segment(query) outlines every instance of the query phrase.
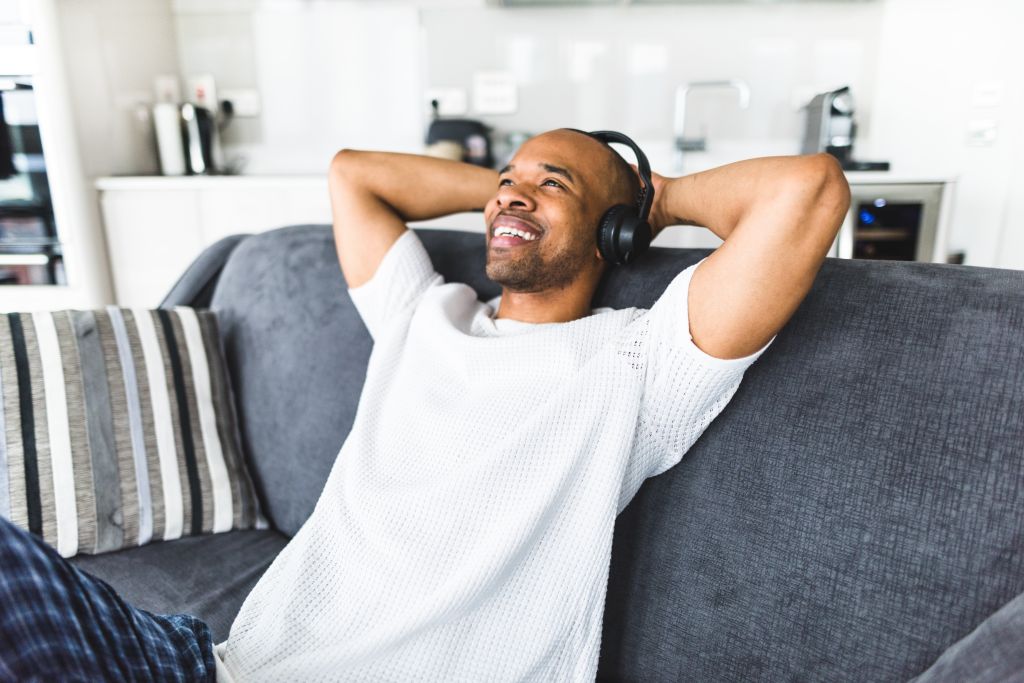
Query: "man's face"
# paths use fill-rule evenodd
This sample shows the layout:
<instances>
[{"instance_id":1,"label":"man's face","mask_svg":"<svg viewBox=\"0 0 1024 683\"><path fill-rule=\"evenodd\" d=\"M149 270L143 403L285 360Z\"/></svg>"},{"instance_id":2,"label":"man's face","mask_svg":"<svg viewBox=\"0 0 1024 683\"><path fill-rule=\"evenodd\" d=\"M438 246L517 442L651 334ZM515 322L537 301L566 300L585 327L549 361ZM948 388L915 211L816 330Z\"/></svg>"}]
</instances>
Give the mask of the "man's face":
<instances>
[{"instance_id":1,"label":"man's face","mask_svg":"<svg viewBox=\"0 0 1024 683\"><path fill-rule=\"evenodd\" d=\"M611 151L601 143L571 131L558 130L534 137L524 143L500 174L497 193L485 207L487 252L486 273L489 278L515 292L537 292L568 287L589 270L601 269L596 249L596 229L599 218L610 204L605 200L606 184L601 182L601 171L608 161L602 156ZM526 232L526 238L502 234L508 230Z\"/></svg>"}]
</instances>

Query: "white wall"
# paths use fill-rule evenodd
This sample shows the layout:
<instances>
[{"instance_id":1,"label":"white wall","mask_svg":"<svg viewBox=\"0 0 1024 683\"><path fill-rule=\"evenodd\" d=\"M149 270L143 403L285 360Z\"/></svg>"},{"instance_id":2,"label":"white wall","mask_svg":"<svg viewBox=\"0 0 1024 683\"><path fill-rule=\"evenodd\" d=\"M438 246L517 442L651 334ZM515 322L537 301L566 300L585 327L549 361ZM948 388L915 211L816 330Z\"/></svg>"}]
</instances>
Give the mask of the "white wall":
<instances>
[{"instance_id":1,"label":"white wall","mask_svg":"<svg viewBox=\"0 0 1024 683\"><path fill-rule=\"evenodd\" d=\"M430 113L423 91L428 87L457 87L469 92L475 71L498 70L513 72L519 88L519 110L513 115L476 116L499 130L538 132L563 125L619 128L639 139L672 142L672 93L681 81L742 77L752 85L751 109L739 110L734 92L706 92L692 98L689 135L707 134L711 148L725 139L790 152L796 152L803 119L798 107L819 91L850 84L864 108L863 128L869 130L876 48L875 30L881 13L879 3L809 3L769 7L760 5L498 9L478 0L401 2L205 0L174 0L182 74L213 72L221 89L259 88L265 110L259 119L237 119L224 134L228 152L248 156L247 172L321 173L331 151L343 145L419 152Z\"/></svg>"},{"instance_id":2,"label":"white wall","mask_svg":"<svg viewBox=\"0 0 1024 683\"><path fill-rule=\"evenodd\" d=\"M687 137L707 136L709 151L720 140L748 142L781 141L797 152L802 131L802 107L815 93L849 84L865 113L871 110L876 47L875 29L881 13L880 3L802 3L771 6L733 3L638 7L423 9L430 86L470 88L475 70L511 71L519 85L520 109L516 114L483 118L497 127L538 132L560 126L621 129L633 138L672 141L674 89L683 82L740 78L751 87L750 109L740 110L734 91L705 91L692 95L687 111ZM870 128L870 116L864 116L863 126Z\"/></svg>"},{"instance_id":3,"label":"white wall","mask_svg":"<svg viewBox=\"0 0 1024 683\"><path fill-rule=\"evenodd\" d=\"M177 73L178 67L170 0L55 0L60 23L61 45L72 95L79 142L85 172L90 178L103 175L157 173L159 167L149 122L139 116L153 100L153 77L162 73Z\"/></svg>"},{"instance_id":4,"label":"white wall","mask_svg":"<svg viewBox=\"0 0 1024 683\"><path fill-rule=\"evenodd\" d=\"M882 21L870 150L876 156L890 158L897 172L959 176L952 226L950 248L966 250L967 264L1024 268L1024 205L1024 177L1019 170L1024 151L1021 123L1024 109L1024 43L1019 36L1024 23L1024 3L1012 0L886 0ZM997 136L990 145L970 144L967 131L972 122L994 122Z\"/></svg>"},{"instance_id":5,"label":"white wall","mask_svg":"<svg viewBox=\"0 0 1024 683\"><path fill-rule=\"evenodd\" d=\"M224 140L227 156L242 155L247 158L246 173L325 173L333 152L345 146L401 151L419 151L425 118L419 107L422 89L422 53L418 9L411 4L312 0L308 2L201 2L178 0L174 3L182 74L213 73L220 89L257 88L262 100L262 114L256 119L236 119L225 131Z\"/></svg>"}]
</instances>

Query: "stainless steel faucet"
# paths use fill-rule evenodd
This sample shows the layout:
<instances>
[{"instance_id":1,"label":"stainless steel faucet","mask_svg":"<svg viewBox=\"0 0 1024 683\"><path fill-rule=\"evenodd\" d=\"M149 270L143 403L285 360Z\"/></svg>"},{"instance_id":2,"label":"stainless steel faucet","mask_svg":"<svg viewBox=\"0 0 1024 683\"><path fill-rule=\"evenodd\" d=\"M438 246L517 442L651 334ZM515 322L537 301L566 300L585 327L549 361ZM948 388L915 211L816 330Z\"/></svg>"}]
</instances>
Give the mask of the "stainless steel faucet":
<instances>
[{"instance_id":1,"label":"stainless steel faucet","mask_svg":"<svg viewBox=\"0 0 1024 683\"><path fill-rule=\"evenodd\" d=\"M681 172L683 168L683 151L702 151L706 149L706 138L689 139L685 137L685 127L687 98L690 92L698 89L731 88L738 91L740 108L745 109L749 107L750 89L745 81L737 79L704 81L685 83L677 87L675 98L674 125L674 144L676 152L676 167Z\"/></svg>"}]
</instances>

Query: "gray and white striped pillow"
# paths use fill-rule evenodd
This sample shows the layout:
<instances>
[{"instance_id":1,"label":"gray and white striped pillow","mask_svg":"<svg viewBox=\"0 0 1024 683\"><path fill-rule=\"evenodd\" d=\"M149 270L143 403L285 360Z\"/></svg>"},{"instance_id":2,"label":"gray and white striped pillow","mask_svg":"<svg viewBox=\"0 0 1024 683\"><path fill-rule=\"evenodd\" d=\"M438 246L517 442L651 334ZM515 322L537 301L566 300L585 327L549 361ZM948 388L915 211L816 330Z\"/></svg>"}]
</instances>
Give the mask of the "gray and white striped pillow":
<instances>
[{"instance_id":1,"label":"gray and white striped pillow","mask_svg":"<svg viewBox=\"0 0 1024 683\"><path fill-rule=\"evenodd\" d=\"M0 514L52 544L64 558L81 553L93 554L191 535L265 526L242 455L232 395L213 311L179 307L155 310L109 306L105 309L5 314L0 320Z\"/></svg>"}]
</instances>

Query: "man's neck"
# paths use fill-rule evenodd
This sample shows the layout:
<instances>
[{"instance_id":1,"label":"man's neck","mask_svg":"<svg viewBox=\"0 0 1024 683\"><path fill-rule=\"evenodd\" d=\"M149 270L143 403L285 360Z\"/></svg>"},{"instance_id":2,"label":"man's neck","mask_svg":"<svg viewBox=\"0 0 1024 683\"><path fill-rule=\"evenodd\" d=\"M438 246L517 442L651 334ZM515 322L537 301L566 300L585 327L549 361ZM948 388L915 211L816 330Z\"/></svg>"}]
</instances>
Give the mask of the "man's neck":
<instances>
[{"instance_id":1,"label":"man's neck","mask_svg":"<svg viewBox=\"0 0 1024 683\"><path fill-rule=\"evenodd\" d=\"M535 324L542 323L567 322L591 315L591 307L592 291L582 291L560 290L553 292L516 292L503 288L498 311L494 314L495 319L508 319Z\"/></svg>"}]
</instances>

